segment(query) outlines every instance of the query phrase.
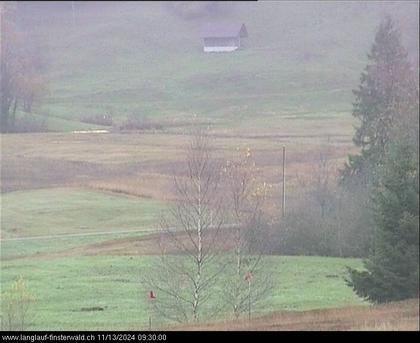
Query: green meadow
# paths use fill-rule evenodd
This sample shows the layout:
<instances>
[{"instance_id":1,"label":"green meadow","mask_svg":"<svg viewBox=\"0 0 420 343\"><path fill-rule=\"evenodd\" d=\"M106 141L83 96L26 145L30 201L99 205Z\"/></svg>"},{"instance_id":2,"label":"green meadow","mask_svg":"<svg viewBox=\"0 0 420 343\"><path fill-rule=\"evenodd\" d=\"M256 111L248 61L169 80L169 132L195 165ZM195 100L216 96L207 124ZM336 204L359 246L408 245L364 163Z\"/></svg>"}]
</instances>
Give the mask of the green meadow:
<instances>
[{"instance_id":1,"label":"green meadow","mask_svg":"<svg viewBox=\"0 0 420 343\"><path fill-rule=\"evenodd\" d=\"M30 329L38 330L109 330L146 329L148 325L149 308L147 297L148 290L139 283L141 275L148 272L152 257L140 256L82 256L47 260L25 259L6 261L2 262L2 288L6 289L16 277L23 276L27 281L27 285L37 300L31 311ZM267 264L276 286L270 296L253 311L256 316L282 310L295 310L295 311L363 304L345 283L343 278L346 266L358 267L362 265L359 260L322 257L300 257L274 256L268 258ZM164 318L153 317L154 325L158 327L169 323ZM228 318L230 314L226 312L224 317Z\"/></svg>"},{"instance_id":2,"label":"green meadow","mask_svg":"<svg viewBox=\"0 0 420 343\"><path fill-rule=\"evenodd\" d=\"M79 234L111 231L144 230L156 229L156 224L160 212L166 206L161 202L154 200L122 195L118 195L80 189L55 188L49 189L19 191L8 193L2 195L2 237L7 238L73 234Z\"/></svg>"}]
</instances>

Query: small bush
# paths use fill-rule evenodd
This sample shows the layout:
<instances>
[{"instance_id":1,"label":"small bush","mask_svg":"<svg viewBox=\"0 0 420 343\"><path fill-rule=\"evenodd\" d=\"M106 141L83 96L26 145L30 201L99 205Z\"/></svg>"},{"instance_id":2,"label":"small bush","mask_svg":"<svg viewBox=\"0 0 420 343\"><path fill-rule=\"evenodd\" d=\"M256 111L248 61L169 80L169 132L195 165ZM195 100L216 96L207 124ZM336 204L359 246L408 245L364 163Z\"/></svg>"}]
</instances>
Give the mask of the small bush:
<instances>
[{"instance_id":1,"label":"small bush","mask_svg":"<svg viewBox=\"0 0 420 343\"><path fill-rule=\"evenodd\" d=\"M263 247L263 252L269 254L294 255L309 255L347 257L366 257L370 247L372 226L368 210L364 208L365 200L362 196L356 197L352 194L343 194L339 196L336 191L335 197L325 197L327 208L324 212L319 205L319 201L315 201L310 194L294 202L290 201L286 215L280 222L269 226L266 232L265 243Z\"/></svg>"},{"instance_id":2,"label":"small bush","mask_svg":"<svg viewBox=\"0 0 420 343\"><path fill-rule=\"evenodd\" d=\"M150 120L146 117L140 117L133 115L131 115L127 117L127 118L120 126L120 130L160 130L163 128L162 124Z\"/></svg>"},{"instance_id":3,"label":"small bush","mask_svg":"<svg viewBox=\"0 0 420 343\"><path fill-rule=\"evenodd\" d=\"M29 114L27 114L19 118L18 116L15 120L15 122L13 128L10 132L17 133L42 132L47 132L48 130L47 121L43 118L41 119L33 116Z\"/></svg>"},{"instance_id":4,"label":"small bush","mask_svg":"<svg viewBox=\"0 0 420 343\"><path fill-rule=\"evenodd\" d=\"M12 285L10 289L2 293L1 306L2 304L2 330L22 331L28 328L28 317L30 313L30 309L35 300L34 296L28 289L25 280L20 276Z\"/></svg>"},{"instance_id":5,"label":"small bush","mask_svg":"<svg viewBox=\"0 0 420 343\"><path fill-rule=\"evenodd\" d=\"M113 124L113 120L112 115L108 114L97 114L99 115L87 116L81 118L81 122L92 124L100 125L105 126L112 126Z\"/></svg>"}]
</instances>

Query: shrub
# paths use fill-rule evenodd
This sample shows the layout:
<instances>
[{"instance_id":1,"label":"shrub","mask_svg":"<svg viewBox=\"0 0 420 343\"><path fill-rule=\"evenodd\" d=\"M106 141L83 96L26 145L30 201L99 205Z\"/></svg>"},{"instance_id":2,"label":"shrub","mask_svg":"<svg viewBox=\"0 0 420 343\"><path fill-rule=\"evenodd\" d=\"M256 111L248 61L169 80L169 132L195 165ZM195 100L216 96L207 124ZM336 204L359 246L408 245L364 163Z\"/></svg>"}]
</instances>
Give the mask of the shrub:
<instances>
[{"instance_id":1,"label":"shrub","mask_svg":"<svg viewBox=\"0 0 420 343\"><path fill-rule=\"evenodd\" d=\"M97 114L99 115L87 116L83 117L81 120L81 122L92 124L100 125L105 126L112 126L113 124L113 119L111 114Z\"/></svg>"},{"instance_id":2,"label":"shrub","mask_svg":"<svg viewBox=\"0 0 420 343\"><path fill-rule=\"evenodd\" d=\"M40 118L34 117L35 116L29 114L25 114L25 115L17 117L15 120L14 125L11 131L11 132L16 133L42 132L47 132L48 130L47 122L44 118Z\"/></svg>"},{"instance_id":3,"label":"shrub","mask_svg":"<svg viewBox=\"0 0 420 343\"><path fill-rule=\"evenodd\" d=\"M141 117L135 115L131 115L126 118L126 120L120 125L120 129L123 130L160 130L163 128L162 124L155 122L150 120L146 117L141 116Z\"/></svg>"},{"instance_id":4,"label":"shrub","mask_svg":"<svg viewBox=\"0 0 420 343\"><path fill-rule=\"evenodd\" d=\"M346 193L336 188L329 196L325 196L324 210L309 192L289 203L285 218L269 226L266 231L263 245L264 253L287 255L313 255L347 257L364 257L368 254L371 242L372 228L371 217L366 204L367 200L362 194L357 195Z\"/></svg>"},{"instance_id":5,"label":"shrub","mask_svg":"<svg viewBox=\"0 0 420 343\"><path fill-rule=\"evenodd\" d=\"M31 306L35 301L33 294L29 291L23 278L24 277L19 277L12 285L10 289L2 294L2 317L2 330L13 330L22 331L28 328L28 315L29 315Z\"/></svg>"}]
</instances>

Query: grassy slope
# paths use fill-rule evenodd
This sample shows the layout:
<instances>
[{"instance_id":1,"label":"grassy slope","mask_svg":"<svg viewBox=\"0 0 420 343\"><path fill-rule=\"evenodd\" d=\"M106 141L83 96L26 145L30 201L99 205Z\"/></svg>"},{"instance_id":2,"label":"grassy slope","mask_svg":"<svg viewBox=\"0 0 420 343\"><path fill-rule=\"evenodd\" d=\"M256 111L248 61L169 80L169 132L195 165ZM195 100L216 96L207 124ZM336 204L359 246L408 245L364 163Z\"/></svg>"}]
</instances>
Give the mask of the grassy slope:
<instances>
[{"instance_id":1,"label":"grassy slope","mask_svg":"<svg viewBox=\"0 0 420 343\"><path fill-rule=\"evenodd\" d=\"M141 288L139 282L141 273L146 271L152 257L100 256L96 257L77 257L49 260L26 259L2 262L2 289L9 287L11 281L19 275L23 275L28 281L28 286L37 297L38 301L33 310L34 317L31 325L32 329L143 329L147 327L148 316L146 290ZM362 303L345 284L342 277L346 266L360 267L360 261L356 259L349 259L310 257L270 257L269 266L276 285L273 295L255 311L256 315L284 309L302 310L353 305ZM82 307L103 307L104 311L81 311ZM156 325L166 324L161 318L153 318Z\"/></svg>"},{"instance_id":2,"label":"grassy slope","mask_svg":"<svg viewBox=\"0 0 420 343\"><path fill-rule=\"evenodd\" d=\"M45 235L54 235L63 234L142 229L155 228L158 214L163 207L162 203L154 200L108 194L90 191L74 189L51 189L13 192L2 195L2 236L6 238Z\"/></svg>"},{"instance_id":3,"label":"grassy slope","mask_svg":"<svg viewBox=\"0 0 420 343\"><path fill-rule=\"evenodd\" d=\"M77 14L77 25L72 27L69 12L59 11L45 18L30 16L36 25L33 30L35 38L43 42L50 64L51 93L39 113L74 120L62 123L62 130L72 129L79 118L89 114L112 112L115 117L123 117L130 113L138 115L180 117L194 113L221 119L227 125L249 118L305 113L323 117L349 111L352 99L351 89L357 84L359 74L366 61L366 53L381 15L385 12L391 12L398 18L404 17L404 23L411 22L417 15L413 4L399 3L360 4L348 2L333 3L323 2L292 3L267 1L258 3L226 4L223 11L213 18L185 20L173 15L160 3L132 3L103 5L98 8L80 8ZM245 22L250 36L245 41L245 49L231 54L202 54L199 29L203 21L213 19ZM407 42L412 45L417 28L407 27ZM54 122L53 129L60 129L60 123Z\"/></svg>"},{"instance_id":4,"label":"grassy slope","mask_svg":"<svg viewBox=\"0 0 420 343\"><path fill-rule=\"evenodd\" d=\"M1 249L0 251L2 260L7 260L25 257L29 255L40 254L48 254L56 252L62 252L63 250L86 247L90 245L113 240L132 238L137 238L146 234L145 232L127 232L123 233L116 233L100 235L79 236L44 239L18 240L1 241L0 244Z\"/></svg>"}]
</instances>

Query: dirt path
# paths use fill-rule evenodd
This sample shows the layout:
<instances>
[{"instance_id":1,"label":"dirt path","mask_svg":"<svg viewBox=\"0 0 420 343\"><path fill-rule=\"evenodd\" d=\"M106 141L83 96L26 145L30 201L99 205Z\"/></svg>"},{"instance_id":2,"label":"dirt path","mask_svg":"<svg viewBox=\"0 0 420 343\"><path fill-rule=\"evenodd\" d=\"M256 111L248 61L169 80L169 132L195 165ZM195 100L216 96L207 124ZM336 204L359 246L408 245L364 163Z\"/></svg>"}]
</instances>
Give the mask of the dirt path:
<instances>
[{"instance_id":1,"label":"dirt path","mask_svg":"<svg viewBox=\"0 0 420 343\"><path fill-rule=\"evenodd\" d=\"M34 259L50 259L77 256L121 255L127 256L150 255L158 255L162 253L162 248L165 249L165 253L170 254L180 254L177 244L182 241L184 246L192 248L192 243L188 235L184 232L176 232L173 228L171 231L164 233L157 229L147 231L143 230L127 231L130 232L143 232L148 234L135 237L118 238L90 244L83 244L79 246L56 251L52 251L40 252L28 255L12 256L1 258L5 261L8 260L23 259L27 258ZM223 234L219 235L221 240L218 245L223 249L230 249L232 240L229 238L232 233L233 223L223 227ZM56 236L44 236L44 239L50 239L66 237L70 235L60 235ZM209 240L214 237L209 234L205 239ZM115 233L123 233L123 231L113 232ZM172 238L176 236L176 241Z\"/></svg>"},{"instance_id":2,"label":"dirt path","mask_svg":"<svg viewBox=\"0 0 420 343\"><path fill-rule=\"evenodd\" d=\"M151 233L158 232L158 229L151 229L147 230L144 229L140 230L132 230L120 231L122 230L114 231L106 231L98 232L80 233L72 234L54 235L35 236L25 237L21 237L5 239L0 239L1 242L14 241L36 240L55 239L75 237L83 237L97 235L110 235L130 233L137 233L141 232L146 233Z\"/></svg>"}]
</instances>

